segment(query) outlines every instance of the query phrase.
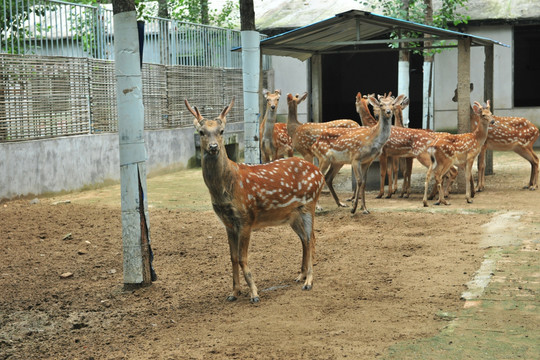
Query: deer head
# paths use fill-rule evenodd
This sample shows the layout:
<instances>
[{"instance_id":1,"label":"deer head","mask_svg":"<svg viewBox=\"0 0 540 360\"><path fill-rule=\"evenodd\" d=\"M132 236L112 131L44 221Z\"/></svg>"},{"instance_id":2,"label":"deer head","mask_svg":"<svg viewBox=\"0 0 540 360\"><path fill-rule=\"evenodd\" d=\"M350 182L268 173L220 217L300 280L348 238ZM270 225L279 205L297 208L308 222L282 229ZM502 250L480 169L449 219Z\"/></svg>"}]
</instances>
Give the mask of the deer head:
<instances>
[{"instance_id":1,"label":"deer head","mask_svg":"<svg viewBox=\"0 0 540 360\"><path fill-rule=\"evenodd\" d=\"M454 95L452 99L453 102L458 102L458 89L457 86L454 92ZM474 88L474 84L472 83L470 83L470 91L472 92Z\"/></svg>"},{"instance_id":2,"label":"deer head","mask_svg":"<svg viewBox=\"0 0 540 360\"><path fill-rule=\"evenodd\" d=\"M394 109L395 105L401 105L404 99L406 98L404 94L401 95L396 98L391 97L391 92L387 95L383 96L379 96L379 99L376 99L375 96L369 96L368 99L370 103L374 109L375 117L378 118L377 113L382 114L384 118L388 118L392 116Z\"/></svg>"},{"instance_id":3,"label":"deer head","mask_svg":"<svg viewBox=\"0 0 540 360\"><path fill-rule=\"evenodd\" d=\"M280 98L281 92L281 90L277 89L272 93L270 93L267 89L263 89L263 95L266 100L267 108L267 109L271 109L273 111L275 110L278 104Z\"/></svg>"},{"instance_id":4,"label":"deer head","mask_svg":"<svg viewBox=\"0 0 540 360\"><path fill-rule=\"evenodd\" d=\"M299 93L298 95L297 93L296 96L291 95L293 94L288 93L287 96L287 102L289 105L289 107L294 106L296 110L296 108L298 105L299 104L307 98L308 93L306 92L300 97Z\"/></svg>"},{"instance_id":5,"label":"deer head","mask_svg":"<svg viewBox=\"0 0 540 360\"><path fill-rule=\"evenodd\" d=\"M212 155L218 155L223 144L223 140L222 137L226 123L226 116L234 104L235 97L233 97L230 104L224 108L218 117L213 120L209 120L203 117L196 106L192 108L187 99L185 101L186 108L192 113L195 118L193 122L196 129L198 131L201 138L201 148L205 154Z\"/></svg>"},{"instance_id":6,"label":"deer head","mask_svg":"<svg viewBox=\"0 0 540 360\"><path fill-rule=\"evenodd\" d=\"M495 119L490 110L490 100L487 100L485 106L483 106L478 102L475 101L473 106L473 110L475 113L477 115L483 119L486 119L489 123L490 125L494 123Z\"/></svg>"}]
</instances>

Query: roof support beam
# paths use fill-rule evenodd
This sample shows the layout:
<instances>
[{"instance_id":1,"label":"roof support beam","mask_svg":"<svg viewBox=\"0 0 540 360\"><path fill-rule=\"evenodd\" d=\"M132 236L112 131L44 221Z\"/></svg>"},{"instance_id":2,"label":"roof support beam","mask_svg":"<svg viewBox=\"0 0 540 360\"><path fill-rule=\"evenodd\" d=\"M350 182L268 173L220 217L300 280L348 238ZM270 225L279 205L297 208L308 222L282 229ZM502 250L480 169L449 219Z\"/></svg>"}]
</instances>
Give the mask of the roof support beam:
<instances>
[{"instance_id":1,"label":"roof support beam","mask_svg":"<svg viewBox=\"0 0 540 360\"><path fill-rule=\"evenodd\" d=\"M484 50L485 54L484 75L484 101L490 100L490 104L492 113L494 113L493 91L494 65L494 46L492 45L490 46L485 46ZM485 159L486 164L485 169L485 175L493 175L493 151L487 149Z\"/></svg>"}]
</instances>

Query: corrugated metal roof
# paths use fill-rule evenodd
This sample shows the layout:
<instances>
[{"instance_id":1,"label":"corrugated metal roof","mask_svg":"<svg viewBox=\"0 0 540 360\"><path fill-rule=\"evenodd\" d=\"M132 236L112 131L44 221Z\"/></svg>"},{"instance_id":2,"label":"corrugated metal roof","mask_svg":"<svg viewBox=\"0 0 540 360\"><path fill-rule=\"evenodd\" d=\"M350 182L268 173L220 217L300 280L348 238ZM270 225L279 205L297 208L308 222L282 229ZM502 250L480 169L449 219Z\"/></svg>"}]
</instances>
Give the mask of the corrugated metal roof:
<instances>
[{"instance_id":1,"label":"corrugated metal roof","mask_svg":"<svg viewBox=\"0 0 540 360\"><path fill-rule=\"evenodd\" d=\"M471 46L489 46L494 45L509 46L498 41L465 33L447 30L358 10L352 10L340 13L331 18L302 27L262 40L260 44L262 54L294 57L303 61L315 54L326 54L344 52L353 52L370 51L370 46L384 43L420 41L417 39L390 39L390 34L395 31L412 32L433 36L430 40L441 40L450 41L468 37L471 41ZM456 47L455 43L451 44L437 45L437 47ZM388 48L389 51L397 51L400 49ZM423 47L415 47L420 50Z\"/></svg>"}]
</instances>

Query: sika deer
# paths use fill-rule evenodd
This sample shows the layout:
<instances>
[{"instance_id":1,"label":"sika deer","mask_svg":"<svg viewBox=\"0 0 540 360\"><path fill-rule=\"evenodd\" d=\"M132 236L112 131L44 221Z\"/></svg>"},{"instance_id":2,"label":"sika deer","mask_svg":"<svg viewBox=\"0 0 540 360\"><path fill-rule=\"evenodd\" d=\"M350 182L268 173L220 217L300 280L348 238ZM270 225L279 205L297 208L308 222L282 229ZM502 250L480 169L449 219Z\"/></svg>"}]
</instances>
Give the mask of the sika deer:
<instances>
[{"instance_id":1,"label":"sika deer","mask_svg":"<svg viewBox=\"0 0 540 360\"><path fill-rule=\"evenodd\" d=\"M278 105L281 93L279 89L271 93L268 90L264 89L263 94L266 100L266 109L264 117L260 124L260 145L262 162L265 163L277 159L277 149L273 139L274 131L274 125L276 124L277 110Z\"/></svg>"},{"instance_id":2,"label":"sika deer","mask_svg":"<svg viewBox=\"0 0 540 360\"><path fill-rule=\"evenodd\" d=\"M465 167L466 195L467 203L472 203L472 198L474 195L474 182L472 174L472 166L487 138L489 126L495 122L494 118L489 109L489 99L485 108L475 101L473 109L479 117L479 119L476 129L471 133L450 135L440 138L430 145L427 151L430 155L431 159L431 163L426 176L423 202L424 206L428 206L427 201L427 192L428 184L433 171L439 194L439 199L436 205L443 204L450 205L445 199L442 187L442 177L449 171L452 166L456 165L460 167Z\"/></svg>"},{"instance_id":3,"label":"sika deer","mask_svg":"<svg viewBox=\"0 0 540 360\"><path fill-rule=\"evenodd\" d=\"M527 119L520 117L501 117L493 115L495 122L489 129L487 139L479 154L478 163L478 172L477 191L480 192L484 190L485 186L485 158L486 150L507 151L513 151L531 163L531 171L529 184L523 188L531 190L536 190L538 186L539 163L540 161L533 148L534 144L540 135L539 129ZM478 121L478 117L471 106L470 117L472 126L475 127ZM451 101L457 102L457 88ZM472 83L470 85L472 91L474 87Z\"/></svg>"},{"instance_id":4,"label":"sika deer","mask_svg":"<svg viewBox=\"0 0 540 360\"><path fill-rule=\"evenodd\" d=\"M362 199L361 208L365 214L369 213L365 204L365 188L368 170L373 160L381 154L383 147L390 135L393 107L403 101L404 94L395 99L388 97L378 100L372 96L368 99L373 106L381 109L381 120L374 127L362 127L349 130L345 135L341 129L327 129L311 147L321 163L321 168L330 164L330 168L326 174L325 179L332 195L338 206L344 206L339 200L332 186L332 180L344 164L351 163L357 182L354 197L354 203L351 212L355 213L360 195Z\"/></svg>"},{"instance_id":5,"label":"sika deer","mask_svg":"<svg viewBox=\"0 0 540 360\"><path fill-rule=\"evenodd\" d=\"M248 262L248 249L252 229L288 223L301 239L303 250L301 272L296 281L305 280L303 290L312 289L313 273L313 255L315 239L314 229L315 207L325 180L316 166L304 160L294 157L260 165L237 164L228 158L225 150L222 136L226 122L226 116L234 104L234 97L230 105L226 106L218 117L213 120L208 120L201 115L197 107L192 107L185 99L185 105L195 118L194 125L201 137L202 165L203 178L210 193L213 209L225 226L229 243L233 274L233 290L226 300L234 302L240 294L240 267L250 289L251 303L259 302L257 289Z\"/></svg>"},{"instance_id":6,"label":"sika deer","mask_svg":"<svg viewBox=\"0 0 540 360\"><path fill-rule=\"evenodd\" d=\"M298 121L297 110L297 106L308 97L306 92L301 98L298 94L294 97L290 94L287 94L288 112L287 128L288 134L292 138L293 148L300 152L307 161L312 162L314 155L311 150L312 146L323 131L329 128L357 128L360 126L355 121L348 119L335 120L333 121L322 123L305 123L303 124Z\"/></svg>"},{"instance_id":7,"label":"sika deer","mask_svg":"<svg viewBox=\"0 0 540 360\"><path fill-rule=\"evenodd\" d=\"M292 144L292 140L289 136L287 130L287 124L283 123L276 123L274 126L273 137L273 141L276 153L275 154L276 159L282 158L286 156L291 157L294 155Z\"/></svg>"}]
</instances>

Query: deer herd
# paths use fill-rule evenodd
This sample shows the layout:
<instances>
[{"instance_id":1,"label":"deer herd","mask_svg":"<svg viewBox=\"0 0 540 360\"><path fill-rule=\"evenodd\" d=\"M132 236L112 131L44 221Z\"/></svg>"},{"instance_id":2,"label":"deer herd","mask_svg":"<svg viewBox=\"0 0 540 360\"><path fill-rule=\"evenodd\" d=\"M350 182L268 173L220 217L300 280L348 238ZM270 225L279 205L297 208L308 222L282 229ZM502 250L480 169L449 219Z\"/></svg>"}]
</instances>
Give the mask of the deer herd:
<instances>
[{"instance_id":1,"label":"deer herd","mask_svg":"<svg viewBox=\"0 0 540 360\"><path fill-rule=\"evenodd\" d=\"M251 165L235 163L228 158L222 137L226 123L226 117L234 103L234 99L212 120L203 117L196 106L192 107L186 99L185 105L194 118L194 125L201 138L201 157L203 179L210 193L213 209L226 228L233 272L233 290L226 300L235 301L240 294L240 268L249 287L251 302L259 302L258 291L248 264L248 249L252 229L288 223L301 240L303 252L300 274L295 281L303 281L303 290L311 290L313 279L313 259L315 239L314 223L317 204L322 188L326 184L338 207L348 206L339 200L333 186L333 180L345 164L350 164L356 180L351 212L355 214L360 198L362 212L367 214L365 190L368 169L377 158L380 166L380 191L377 197L384 197L385 180L388 174L387 199L396 191L398 166L402 164L403 182L401 197L409 197L413 158L427 168L424 187L423 205L428 207L428 200L438 195L437 204L447 204L448 191L460 168L465 169L466 201L471 204L474 193L485 190L485 150L512 150L530 162L531 174L527 189L534 190L538 188L539 160L532 147L539 136L539 129L525 118L495 116L491 113L489 100L483 105L477 102L471 107L471 133L454 134L402 127L402 110L409 105L409 99L404 95L393 97L391 93L377 96L357 94L355 102L361 125L356 120L342 119L320 123L301 123L298 119L298 105L307 98L307 93L300 95L286 94L288 110L287 123L277 123L277 109L282 94L279 89L272 92L264 90L262 95L266 101L266 111L258 129L262 164ZM478 156L478 182L475 190L472 172L473 162ZM436 183L428 197L428 185L433 174ZM318 166L313 164L314 158L318 159ZM293 156L295 150L302 158ZM372 105L373 114L367 105Z\"/></svg>"}]
</instances>

